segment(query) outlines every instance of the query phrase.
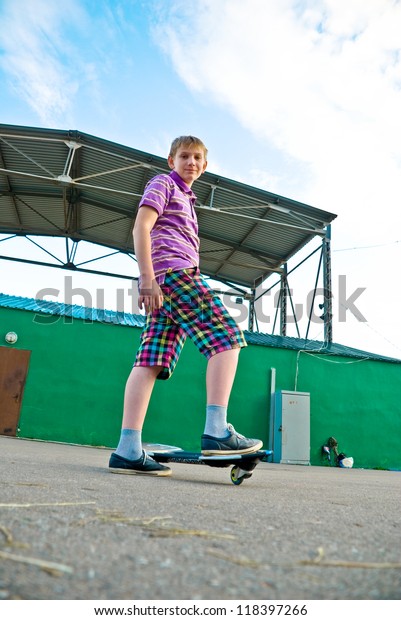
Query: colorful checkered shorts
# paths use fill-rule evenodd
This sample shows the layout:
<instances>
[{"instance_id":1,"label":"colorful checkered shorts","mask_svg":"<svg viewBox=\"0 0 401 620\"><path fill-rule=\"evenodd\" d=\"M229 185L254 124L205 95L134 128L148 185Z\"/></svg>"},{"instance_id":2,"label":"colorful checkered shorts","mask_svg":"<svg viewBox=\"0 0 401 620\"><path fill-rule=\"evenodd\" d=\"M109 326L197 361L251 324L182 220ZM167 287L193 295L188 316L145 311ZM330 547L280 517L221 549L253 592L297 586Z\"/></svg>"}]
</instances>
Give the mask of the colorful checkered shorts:
<instances>
[{"instance_id":1,"label":"colorful checkered shorts","mask_svg":"<svg viewBox=\"0 0 401 620\"><path fill-rule=\"evenodd\" d=\"M244 335L219 298L210 288L198 271L192 274L187 270L172 272L168 272L161 287L164 297L163 306L148 316L142 333L139 347L134 366L161 366L164 370L159 373L158 379L168 379L172 375L187 336L191 338L201 353L208 359L215 354L223 351L247 346Z\"/></svg>"}]
</instances>

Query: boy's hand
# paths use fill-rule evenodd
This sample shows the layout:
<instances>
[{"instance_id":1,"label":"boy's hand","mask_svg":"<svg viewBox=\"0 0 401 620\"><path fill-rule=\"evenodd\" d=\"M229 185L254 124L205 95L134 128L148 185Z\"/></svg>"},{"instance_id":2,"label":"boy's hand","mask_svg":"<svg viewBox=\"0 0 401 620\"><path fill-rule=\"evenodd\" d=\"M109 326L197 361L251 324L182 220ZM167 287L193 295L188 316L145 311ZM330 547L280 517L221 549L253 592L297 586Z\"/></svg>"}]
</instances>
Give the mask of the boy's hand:
<instances>
[{"instance_id":1,"label":"boy's hand","mask_svg":"<svg viewBox=\"0 0 401 620\"><path fill-rule=\"evenodd\" d=\"M147 281L143 281L139 293L139 297L138 304L140 309L144 308L147 315L148 314L162 307L163 301L163 293L156 280L155 279L150 283L145 282Z\"/></svg>"}]
</instances>

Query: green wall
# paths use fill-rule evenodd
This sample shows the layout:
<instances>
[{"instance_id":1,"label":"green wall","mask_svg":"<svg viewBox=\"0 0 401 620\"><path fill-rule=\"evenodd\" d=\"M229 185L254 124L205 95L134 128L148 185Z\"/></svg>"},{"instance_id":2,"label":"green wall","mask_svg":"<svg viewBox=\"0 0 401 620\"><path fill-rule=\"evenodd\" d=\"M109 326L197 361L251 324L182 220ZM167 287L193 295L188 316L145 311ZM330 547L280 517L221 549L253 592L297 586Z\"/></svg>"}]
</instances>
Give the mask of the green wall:
<instances>
[{"instance_id":1,"label":"green wall","mask_svg":"<svg viewBox=\"0 0 401 620\"><path fill-rule=\"evenodd\" d=\"M366 361L307 353L258 345L250 345L241 352L239 366L231 398L229 419L241 433L263 439L268 444L271 378L271 368L276 368L276 389L305 391L311 393L311 464L322 465L321 446L333 435L338 441L340 450L354 458L355 467L372 468L376 467L401 469L401 451L398 444L401 433L401 364L379 361ZM115 447L119 437L125 381L130 371L139 340L140 329L131 327L35 313L30 311L0 308L0 337L8 331L17 331L19 338L16 347L32 351L22 407L18 435L22 437L110 447ZM144 441L177 445L184 448L198 450L204 423L206 361L188 340L172 379L156 383L143 433Z\"/></svg>"}]
</instances>

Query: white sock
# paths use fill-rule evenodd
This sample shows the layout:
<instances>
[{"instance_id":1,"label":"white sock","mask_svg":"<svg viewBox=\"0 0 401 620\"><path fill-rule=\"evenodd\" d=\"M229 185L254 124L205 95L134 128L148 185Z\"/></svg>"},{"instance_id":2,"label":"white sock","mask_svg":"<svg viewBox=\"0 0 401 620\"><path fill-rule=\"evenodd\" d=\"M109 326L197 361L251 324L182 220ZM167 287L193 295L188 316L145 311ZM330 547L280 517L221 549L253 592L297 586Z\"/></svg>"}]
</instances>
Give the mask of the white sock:
<instances>
[{"instance_id":1,"label":"white sock","mask_svg":"<svg viewBox=\"0 0 401 620\"><path fill-rule=\"evenodd\" d=\"M141 431L132 429L122 429L119 443L115 451L118 455L124 458L131 460L135 460L139 459L142 455L142 448Z\"/></svg>"},{"instance_id":2,"label":"white sock","mask_svg":"<svg viewBox=\"0 0 401 620\"><path fill-rule=\"evenodd\" d=\"M227 436L227 407L218 405L208 405L206 409L206 419L204 433L213 437L221 438Z\"/></svg>"}]
</instances>

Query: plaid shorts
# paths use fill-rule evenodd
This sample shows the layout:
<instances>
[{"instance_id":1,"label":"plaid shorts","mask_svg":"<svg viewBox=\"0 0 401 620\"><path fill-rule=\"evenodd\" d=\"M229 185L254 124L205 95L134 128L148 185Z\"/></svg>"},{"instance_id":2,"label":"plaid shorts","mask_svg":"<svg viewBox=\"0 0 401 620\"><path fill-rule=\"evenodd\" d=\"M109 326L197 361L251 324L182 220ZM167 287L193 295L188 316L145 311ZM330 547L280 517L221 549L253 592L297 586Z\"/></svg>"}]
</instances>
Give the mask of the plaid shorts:
<instances>
[{"instance_id":1,"label":"plaid shorts","mask_svg":"<svg viewBox=\"0 0 401 620\"><path fill-rule=\"evenodd\" d=\"M223 351L247 346L244 335L219 298L211 289L197 270L191 274L189 270L167 272L164 283L160 286L164 296L163 306L148 316L142 333L139 347L134 366L161 366L164 370L159 373L158 379L168 379L172 375L187 336L191 338L201 353L208 359L215 354Z\"/></svg>"}]
</instances>

